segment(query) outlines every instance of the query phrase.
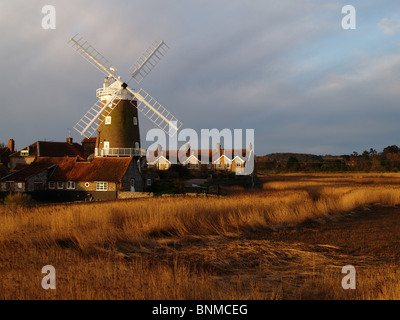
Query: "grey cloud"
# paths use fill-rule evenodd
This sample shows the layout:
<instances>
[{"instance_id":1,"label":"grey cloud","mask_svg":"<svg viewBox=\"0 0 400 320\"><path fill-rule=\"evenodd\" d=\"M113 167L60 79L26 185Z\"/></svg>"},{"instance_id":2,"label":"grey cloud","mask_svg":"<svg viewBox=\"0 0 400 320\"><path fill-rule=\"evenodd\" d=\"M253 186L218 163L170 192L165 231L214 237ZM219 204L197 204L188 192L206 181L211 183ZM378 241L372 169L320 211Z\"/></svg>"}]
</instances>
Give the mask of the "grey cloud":
<instances>
[{"instance_id":1,"label":"grey cloud","mask_svg":"<svg viewBox=\"0 0 400 320\"><path fill-rule=\"evenodd\" d=\"M144 81L143 87L188 127L199 130L203 128L254 128L256 133L256 145L260 153L283 151L331 153L343 153L371 143L372 148L392 135L397 114L396 103L399 99L397 76L400 70L399 56L395 53L383 56L369 55L353 58L341 72L329 68L330 61L315 63L312 48L324 40L340 35L340 4L301 0L265 1L132 1L53 1L57 11L57 30L45 31L40 28L40 4L17 1L4 1L0 5L0 27L8 32L3 34L0 69L3 79L0 91L2 98L2 115L0 119L0 142L4 142L10 137L14 137L19 148L39 139L65 140L67 128L71 128L96 100L95 91L102 83L103 76L66 45L68 38L79 31L89 42L115 65L123 78L128 76L127 70L131 65L155 38L162 37L172 49ZM140 120L143 141L147 130L154 126L142 116ZM302 66L298 52L306 52L311 68ZM325 71L319 71L320 65L326 63ZM130 86L137 87L133 81Z\"/></svg>"}]
</instances>

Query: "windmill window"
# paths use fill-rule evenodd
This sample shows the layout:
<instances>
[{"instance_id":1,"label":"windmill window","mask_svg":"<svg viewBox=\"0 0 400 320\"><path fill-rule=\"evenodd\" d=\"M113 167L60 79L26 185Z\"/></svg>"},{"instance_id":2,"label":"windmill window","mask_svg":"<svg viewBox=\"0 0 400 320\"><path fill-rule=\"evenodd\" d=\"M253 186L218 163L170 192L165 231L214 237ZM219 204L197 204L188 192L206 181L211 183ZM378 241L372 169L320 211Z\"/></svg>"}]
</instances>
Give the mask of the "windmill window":
<instances>
[{"instance_id":1,"label":"windmill window","mask_svg":"<svg viewBox=\"0 0 400 320\"><path fill-rule=\"evenodd\" d=\"M106 116L105 119L105 124L111 124L111 116Z\"/></svg>"},{"instance_id":2,"label":"windmill window","mask_svg":"<svg viewBox=\"0 0 400 320\"><path fill-rule=\"evenodd\" d=\"M138 125L138 122L137 117L133 117L133 123L134 125Z\"/></svg>"}]
</instances>

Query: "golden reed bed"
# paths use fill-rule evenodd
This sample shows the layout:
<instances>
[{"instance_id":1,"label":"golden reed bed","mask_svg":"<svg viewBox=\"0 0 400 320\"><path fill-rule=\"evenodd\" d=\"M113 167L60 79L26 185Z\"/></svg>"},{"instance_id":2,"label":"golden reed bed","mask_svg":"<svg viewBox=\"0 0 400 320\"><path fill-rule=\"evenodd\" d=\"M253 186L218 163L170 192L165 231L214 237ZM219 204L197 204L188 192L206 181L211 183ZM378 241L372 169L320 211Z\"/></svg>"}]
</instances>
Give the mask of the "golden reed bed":
<instances>
[{"instance_id":1,"label":"golden reed bed","mask_svg":"<svg viewBox=\"0 0 400 320\"><path fill-rule=\"evenodd\" d=\"M1 263L0 298L5 299L235 299L287 299L319 298L384 299L399 298L396 267L384 264L381 273L373 275L362 269L369 280L360 285L358 292L346 292L337 285L340 274L337 269L347 258L330 251L321 252L301 243L285 243L263 240L262 235L272 230L292 228L308 221L335 219L343 214L371 205L394 206L400 204L400 184L397 175L287 175L262 177L263 189L245 193L240 192L240 188L231 188L231 195L223 197L182 197L142 199L99 203L46 206L40 207L0 206L0 229ZM44 290L41 286L41 268L49 263L57 269L57 290ZM390 283L378 292L371 289L384 278ZM244 240L243 235L256 234L258 239Z\"/></svg>"}]
</instances>

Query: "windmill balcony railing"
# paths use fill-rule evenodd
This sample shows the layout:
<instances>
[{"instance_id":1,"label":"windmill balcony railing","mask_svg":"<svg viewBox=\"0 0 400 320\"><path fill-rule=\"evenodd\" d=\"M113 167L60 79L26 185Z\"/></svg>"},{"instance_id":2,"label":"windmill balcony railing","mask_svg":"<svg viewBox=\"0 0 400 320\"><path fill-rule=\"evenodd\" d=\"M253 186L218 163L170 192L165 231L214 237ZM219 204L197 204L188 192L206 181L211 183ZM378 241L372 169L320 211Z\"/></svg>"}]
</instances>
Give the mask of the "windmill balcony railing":
<instances>
[{"instance_id":1,"label":"windmill balcony railing","mask_svg":"<svg viewBox=\"0 0 400 320\"><path fill-rule=\"evenodd\" d=\"M111 156L109 157L138 156L142 157L146 156L146 149L136 148L95 148L95 156L98 157L104 157Z\"/></svg>"},{"instance_id":2,"label":"windmill balcony railing","mask_svg":"<svg viewBox=\"0 0 400 320\"><path fill-rule=\"evenodd\" d=\"M100 97L104 95L114 95L118 90L118 88L108 87L104 88L98 88L96 91L96 97Z\"/></svg>"}]
</instances>

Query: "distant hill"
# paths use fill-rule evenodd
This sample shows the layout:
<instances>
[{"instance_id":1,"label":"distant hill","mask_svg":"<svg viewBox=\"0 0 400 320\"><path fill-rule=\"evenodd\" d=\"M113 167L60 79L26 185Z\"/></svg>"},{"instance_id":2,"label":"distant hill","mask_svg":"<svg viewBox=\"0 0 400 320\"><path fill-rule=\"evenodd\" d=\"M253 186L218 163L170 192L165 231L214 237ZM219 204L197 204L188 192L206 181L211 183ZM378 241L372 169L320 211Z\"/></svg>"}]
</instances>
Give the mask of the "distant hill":
<instances>
[{"instance_id":1,"label":"distant hill","mask_svg":"<svg viewBox=\"0 0 400 320\"><path fill-rule=\"evenodd\" d=\"M384 148L382 152L378 152L374 149L366 150L361 153L355 152L348 155L319 155L299 153L273 153L260 156L256 156L256 169L269 172L342 172L346 171L371 172L400 172L400 148L395 145Z\"/></svg>"},{"instance_id":2,"label":"distant hill","mask_svg":"<svg viewBox=\"0 0 400 320\"><path fill-rule=\"evenodd\" d=\"M321 161L325 158L322 156L310 154L294 153L272 153L262 156L257 156L256 159L257 162L275 161L280 162L285 162L291 157L296 157L300 163L306 160L314 162L315 161Z\"/></svg>"}]
</instances>

